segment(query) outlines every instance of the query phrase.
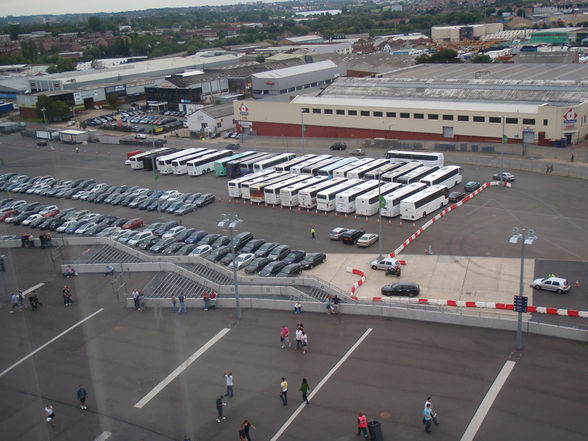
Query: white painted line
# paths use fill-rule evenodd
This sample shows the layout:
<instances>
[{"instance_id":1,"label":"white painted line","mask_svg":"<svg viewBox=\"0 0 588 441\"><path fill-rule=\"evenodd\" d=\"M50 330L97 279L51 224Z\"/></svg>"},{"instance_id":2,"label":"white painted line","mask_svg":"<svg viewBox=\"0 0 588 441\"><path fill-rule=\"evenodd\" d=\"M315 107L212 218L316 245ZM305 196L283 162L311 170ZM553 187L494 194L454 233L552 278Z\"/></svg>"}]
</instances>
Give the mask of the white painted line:
<instances>
[{"instance_id":1,"label":"white painted line","mask_svg":"<svg viewBox=\"0 0 588 441\"><path fill-rule=\"evenodd\" d=\"M504 365L488 391L469 424L460 441L472 441L480 427L492 405L498 394L508 378L516 363L509 360Z\"/></svg>"},{"instance_id":2,"label":"white painted line","mask_svg":"<svg viewBox=\"0 0 588 441\"><path fill-rule=\"evenodd\" d=\"M30 288L29 288L22 292L23 295L26 295L44 286L46 284L43 282L41 282L37 284Z\"/></svg>"},{"instance_id":3,"label":"white painted line","mask_svg":"<svg viewBox=\"0 0 588 441\"><path fill-rule=\"evenodd\" d=\"M162 390L211 347L230 331L230 328L223 328L220 332L211 339L203 346L194 353L156 386L133 406L136 408L142 408Z\"/></svg>"},{"instance_id":4,"label":"white painted line","mask_svg":"<svg viewBox=\"0 0 588 441\"><path fill-rule=\"evenodd\" d=\"M97 438L96 437L94 441L106 441L112 434L111 432L105 431L104 430Z\"/></svg>"},{"instance_id":5,"label":"white painted line","mask_svg":"<svg viewBox=\"0 0 588 441\"><path fill-rule=\"evenodd\" d=\"M104 308L100 308L100 309L83 319L78 322L56 336L21 359L12 365L1 372L0 373L0 377L4 376L7 373L43 349L61 337L93 317L98 314L104 310Z\"/></svg>"},{"instance_id":6,"label":"white painted line","mask_svg":"<svg viewBox=\"0 0 588 441\"><path fill-rule=\"evenodd\" d=\"M360 338L356 342L323 378L308 396L309 401L313 398L330 378L365 339L372 332L373 328L368 328ZM277 441L278 439L300 413L306 405L305 403L301 403L298 407L271 439L270 441Z\"/></svg>"}]
</instances>

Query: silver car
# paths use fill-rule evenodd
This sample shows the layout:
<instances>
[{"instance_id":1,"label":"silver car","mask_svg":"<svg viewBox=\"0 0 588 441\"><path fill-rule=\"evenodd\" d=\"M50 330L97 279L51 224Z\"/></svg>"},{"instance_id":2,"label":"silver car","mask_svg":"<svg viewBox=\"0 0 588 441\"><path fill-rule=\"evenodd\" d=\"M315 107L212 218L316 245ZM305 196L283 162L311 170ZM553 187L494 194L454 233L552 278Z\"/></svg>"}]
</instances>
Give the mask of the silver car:
<instances>
[{"instance_id":1,"label":"silver car","mask_svg":"<svg viewBox=\"0 0 588 441\"><path fill-rule=\"evenodd\" d=\"M559 294L566 293L571 289L570 285L566 279L555 277L549 277L543 278L536 279L532 282L531 287L538 290L546 290L553 291Z\"/></svg>"},{"instance_id":2,"label":"silver car","mask_svg":"<svg viewBox=\"0 0 588 441\"><path fill-rule=\"evenodd\" d=\"M375 260L370 263L370 267L375 270L385 270L385 271L392 267L400 267L400 263L397 259L389 257L385 257L385 258Z\"/></svg>"},{"instance_id":3,"label":"silver car","mask_svg":"<svg viewBox=\"0 0 588 441\"><path fill-rule=\"evenodd\" d=\"M333 229L332 229L330 233L329 234L329 238L332 240L340 240L340 238L341 234L349 230L347 229L349 228L337 227Z\"/></svg>"}]
</instances>

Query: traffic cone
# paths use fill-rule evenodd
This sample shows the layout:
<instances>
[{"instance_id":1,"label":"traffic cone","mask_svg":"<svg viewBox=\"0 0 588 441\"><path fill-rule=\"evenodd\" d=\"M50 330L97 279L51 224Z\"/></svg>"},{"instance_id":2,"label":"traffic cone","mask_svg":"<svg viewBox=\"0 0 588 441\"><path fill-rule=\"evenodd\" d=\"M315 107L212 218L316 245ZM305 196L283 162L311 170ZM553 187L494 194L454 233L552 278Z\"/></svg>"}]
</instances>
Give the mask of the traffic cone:
<instances>
[{"instance_id":1,"label":"traffic cone","mask_svg":"<svg viewBox=\"0 0 588 441\"><path fill-rule=\"evenodd\" d=\"M402 221L400 221L399 224L400 227L404 226L403 225Z\"/></svg>"},{"instance_id":2,"label":"traffic cone","mask_svg":"<svg viewBox=\"0 0 588 441\"><path fill-rule=\"evenodd\" d=\"M367 223L369 220L369 219L366 215L365 220Z\"/></svg>"},{"instance_id":3,"label":"traffic cone","mask_svg":"<svg viewBox=\"0 0 588 441\"><path fill-rule=\"evenodd\" d=\"M413 229L416 229L416 225L417 224L413 223Z\"/></svg>"},{"instance_id":4,"label":"traffic cone","mask_svg":"<svg viewBox=\"0 0 588 441\"><path fill-rule=\"evenodd\" d=\"M392 225L392 220L389 220L388 223L390 225Z\"/></svg>"},{"instance_id":5,"label":"traffic cone","mask_svg":"<svg viewBox=\"0 0 588 441\"><path fill-rule=\"evenodd\" d=\"M318 215L318 210L315 210L315 215Z\"/></svg>"},{"instance_id":6,"label":"traffic cone","mask_svg":"<svg viewBox=\"0 0 588 441\"><path fill-rule=\"evenodd\" d=\"M577 288L581 287L580 286L580 284L579 279L576 279L575 286Z\"/></svg>"},{"instance_id":7,"label":"traffic cone","mask_svg":"<svg viewBox=\"0 0 588 441\"><path fill-rule=\"evenodd\" d=\"M354 214L354 220L357 220L358 219L356 214L355 216Z\"/></svg>"},{"instance_id":8,"label":"traffic cone","mask_svg":"<svg viewBox=\"0 0 588 441\"><path fill-rule=\"evenodd\" d=\"M324 215L324 216L328 216L328 214L325 210Z\"/></svg>"},{"instance_id":9,"label":"traffic cone","mask_svg":"<svg viewBox=\"0 0 588 441\"><path fill-rule=\"evenodd\" d=\"M307 213L309 213L309 209L307 209Z\"/></svg>"}]
</instances>

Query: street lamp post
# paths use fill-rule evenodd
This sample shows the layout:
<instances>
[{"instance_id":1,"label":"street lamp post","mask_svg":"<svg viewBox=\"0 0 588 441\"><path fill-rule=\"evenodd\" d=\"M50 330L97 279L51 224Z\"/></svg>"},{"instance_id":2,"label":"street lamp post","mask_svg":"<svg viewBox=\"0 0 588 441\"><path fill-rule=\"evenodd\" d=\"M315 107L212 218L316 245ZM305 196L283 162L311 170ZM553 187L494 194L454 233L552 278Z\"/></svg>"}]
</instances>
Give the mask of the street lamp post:
<instances>
[{"instance_id":1,"label":"street lamp post","mask_svg":"<svg viewBox=\"0 0 588 441\"><path fill-rule=\"evenodd\" d=\"M152 155L152 163L154 183L154 191L157 196L157 185L158 175L156 164L155 155ZM154 127L152 123L151 126L152 149L155 150ZM162 219L161 218L160 200L158 196L156 200L157 205L158 219Z\"/></svg>"},{"instance_id":2,"label":"street lamp post","mask_svg":"<svg viewBox=\"0 0 588 441\"><path fill-rule=\"evenodd\" d=\"M378 237L379 258L380 260L383 258L382 243L382 226L381 211L382 207L381 186L381 182L382 172L380 171L378 175L378 232L379 230Z\"/></svg>"},{"instance_id":3,"label":"street lamp post","mask_svg":"<svg viewBox=\"0 0 588 441\"><path fill-rule=\"evenodd\" d=\"M509 242L515 244L521 241L521 265L520 276L519 297L522 301L524 298L524 269L525 245L532 245L537 238L533 230L523 228L519 231L518 227L514 227ZM516 349L521 351L522 347L522 313L526 311L526 304L525 307L518 309L518 322L517 326ZM517 300L515 296L515 305Z\"/></svg>"},{"instance_id":4,"label":"street lamp post","mask_svg":"<svg viewBox=\"0 0 588 441\"><path fill-rule=\"evenodd\" d=\"M238 287L237 269L236 256L236 245L233 241L234 230L241 221L236 214L222 214L221 220L218 224L218 227L229 230L229 235L231 247L232 257L232 264L234 284L235 292L236 308L236 312L237 320L241 319L240 301Z\"/></svg>"},{"instance_id":5,"label":"street lamp post","mask_svg":"<svg viewBox=\"0 0 588 441\"><path fill-rule=\"evenodd\" d=\"M6 256L4 255L0 255L0 269L2 280L3 287L5 295L6 300L10 302L10 297L8 289L6 274L5 261Z\"/></svg>"},{"instance_id":6,"label":"street lamp post","mask_svg":"<svg viewBox=\"0 0 588 441\"><path fill-rule=\"evenodd\" d=\"M302 147L302 154L306 153L305 152L305 134L304 117L304 113L307 113L307 109L303 108L301 108L301 127Z\"/></svg>"},{"instance_id":7,"label":"street lamp post","mask_svg":"<svg viewBox=\"0 0 588 441\"><path fill-rule=\"evenodd\" d=\"M504 162L504 154L505 134L505 120L506 116L502 114L502 129L501 150L501 155L500 176L500 181L502 184L503 180Z\"/></svg>"}]
</instances>

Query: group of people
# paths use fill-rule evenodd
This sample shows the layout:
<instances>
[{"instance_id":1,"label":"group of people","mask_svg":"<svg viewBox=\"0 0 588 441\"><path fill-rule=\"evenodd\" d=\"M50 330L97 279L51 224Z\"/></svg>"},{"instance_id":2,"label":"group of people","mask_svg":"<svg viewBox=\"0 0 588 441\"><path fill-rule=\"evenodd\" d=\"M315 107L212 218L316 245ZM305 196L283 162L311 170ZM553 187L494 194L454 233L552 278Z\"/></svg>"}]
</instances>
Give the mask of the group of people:
<instances>
[{"instance_id":1,"label":"group of people","mask_svg":"<svg viewBox=\"0 0 588 441\"><path fill-rule=\"evenodd\" d=\"M298 321L297 324L295 334L296 345L295 350L301 350L303 354L306 354L308 349L308 337L304 329L304 327L301 321ZM281 349L291 348L290 333L289 329L286 325L282 325L280 332Z\"/></svg>"},{"instance_id":2,"label":"group of people","mask_svg":"<svg viewBox=\"0 0 588 441\"><path fill-rule=\"evenodd\" d=\"M76 397L80 404L80 410L87 410L86 401L88 396L88 392L82 384L79 384L78 390L76 392ZM51 425L51 427L56 427L55 416L55 412L52 404L45 402L44 412L45 418L47 423Z\"/></svg>"},{"instance_id":3,"label":"group of people","mask_svg":"<svg viewBox=\"0 0 588 441\"><path fill-rule=\"evenodd\" d=\"M31 234L24 234L22 235L21 236L21 247L24 248L32 248L35 246L34 243L34 236Z\"/></svg>"},{"instance_id":4,"label":"group of people","mask_svg":"<svg viewBox=\"0 0 588 441\"><path fill-rule=\"evenodd\" d=\"M337 295L331 296L332 295L327 295L326 302L326 306L327 314L330 315L338 314L339 310L339 306L340 300Z\"/></svg>"},{"instance_id":5,"label":"group of people","mask_svg":"<svg viewBox=\"0 0 588 441\"><path fill-rule=\"evenodd\" d=\"M140 290L136 289L132 291L132 295L134 304L134 308L139 311L144 311L145 307L145 298L143 292Z\"/></svg>"},{"instance_id":6,"label":"group of people","mask_svg":"<svg viewBox=\"0 0 588 441\"><path fill-rule=\"evenodd\" d=\"M42 232L39 236L40 244L42 249L53 246L52 245L52 238L50 233L46 232Z\"/></svg>"},{"instance_id":7,"label":"group of people","mask_svg":"<svg viewBox=\"0 0 588 441\"><path fill-rule=\"evenodd\" d=\"M75 270L71 265L68 265L65 270L63 274L64 279L65 278L69 278L77 276L78 274Z\"/></svg>"},{"instance_id":8,"label":"group of people","mask_svg":"<svg viewBox=\"0 0 588 441\"><path fill-rule=\"evenodd\" d=\"M211 292L206 291L203 293L204 307L204 311L208 311L210 309L216 309L216 302L218 295L215 291L211 291Z\"/></svg>"},{"instance_id":9,"label":"group of people","mask_svg":"<svg viewBox=\"0 0 588 441\"><path fill-rule=\"evenodd\" d=\"M10 296L10 302L11 308L9 313L15 313L15 311L22 312L26 307L25 300L25 296L21 290L17 293L13 292ZM37 293L34 291L28 295L28 300L30 304L32 311L35 311L38 307L43 305L39 300Z\"/></svg>"},{"instance_id":10,"label":"group of people","mask_svg":"<svg viewBox=\"0 0 588 441\"><path fill-rule=\"evenodd\" d=\"M62 291L63 295L64 306L67 307L72 305L73 303L72 295L70 287L67 285L65 285Z\"/></svg>"}]
</instances>

